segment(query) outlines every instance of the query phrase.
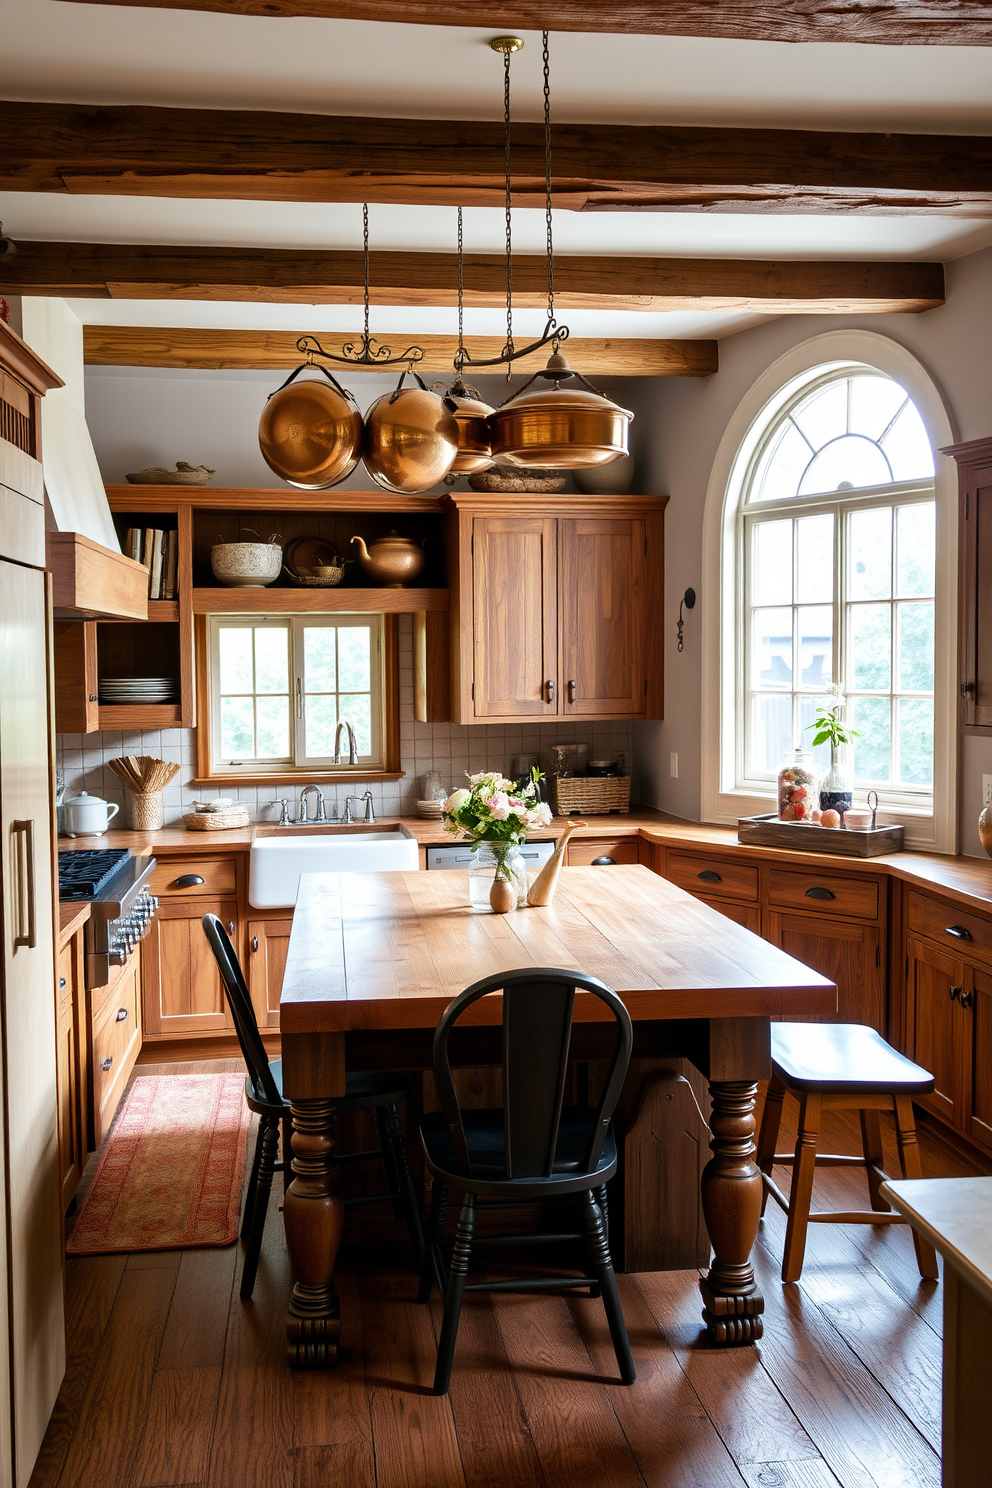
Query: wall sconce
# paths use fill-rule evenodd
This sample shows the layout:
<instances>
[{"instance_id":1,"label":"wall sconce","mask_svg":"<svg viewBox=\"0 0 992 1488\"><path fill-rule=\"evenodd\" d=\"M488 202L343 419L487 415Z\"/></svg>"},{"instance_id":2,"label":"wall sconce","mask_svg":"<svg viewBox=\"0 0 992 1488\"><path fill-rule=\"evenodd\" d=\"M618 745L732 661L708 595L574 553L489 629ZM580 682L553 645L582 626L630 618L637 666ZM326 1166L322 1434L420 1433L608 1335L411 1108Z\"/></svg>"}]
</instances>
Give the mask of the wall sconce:
<instances>
[{"instance_id":1,"label":"wall sconce","mask_svg":"<svg viewBox=\"0 0 992 1488\"><path fill-rule=\"evenodd\" d=\"M683 629L684 625L683 609L690 610L694 608L696 601L696 593L692 587L686 589L680 604L679 616L677 624L677 632L678 636L677 645L678 652L682 653L684 649Z\"/></svg>"}]
</instances>

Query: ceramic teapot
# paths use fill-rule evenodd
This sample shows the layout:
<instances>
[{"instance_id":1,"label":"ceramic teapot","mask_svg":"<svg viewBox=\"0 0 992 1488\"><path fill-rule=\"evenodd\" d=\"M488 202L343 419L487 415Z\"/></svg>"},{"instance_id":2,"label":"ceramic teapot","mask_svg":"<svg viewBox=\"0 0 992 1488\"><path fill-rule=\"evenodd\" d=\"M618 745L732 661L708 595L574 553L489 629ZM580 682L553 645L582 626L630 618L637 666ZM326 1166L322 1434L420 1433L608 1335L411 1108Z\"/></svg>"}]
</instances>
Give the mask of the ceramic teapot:
<instances>
[{"instance_id":1,"label":"ceramic teapot","mask_svg":"<svg viewBox=\"0 0 992 1488\"><path fill-rule=\"evenodd\" d=\"M376 582L385 587L400 587L416 579L422 571L426 561L423 546L394 532L386 537L377 539L367 546L363 538L356 536L350 540L359 546L360 562L363 569Z\"/></svg>"},{"instance_id":2,"label":"ceramic teapot","mask_svg":"<svg viewBox=\"0 0 992 1488\"><path fill-rule=\"evenodd\" d=\"M70 837L85 835L101 835L107 830L109 823L120 809L118 805L89 794L84 791L73 797L66 800L63 805L63 814L65 833Z\"/></svg>"}]
</instances>

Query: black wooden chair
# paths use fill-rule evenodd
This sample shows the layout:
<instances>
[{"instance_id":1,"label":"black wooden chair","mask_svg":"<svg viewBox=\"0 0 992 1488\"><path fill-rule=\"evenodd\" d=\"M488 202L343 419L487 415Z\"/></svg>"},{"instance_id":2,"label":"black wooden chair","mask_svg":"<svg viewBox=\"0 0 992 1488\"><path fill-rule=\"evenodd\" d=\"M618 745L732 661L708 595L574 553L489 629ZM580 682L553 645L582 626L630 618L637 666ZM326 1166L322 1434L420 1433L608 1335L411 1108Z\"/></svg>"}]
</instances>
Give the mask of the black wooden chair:
<instances>
[{"instance_id":1,"label":"black wooden chair","mask_svg":"<svg viewBox=\"0 0 992 1488\"><path fill-rule=\"evenodd\" d=\"M291 1178L291 1112L282 1092L282 1061L269 1062L239 961L220 919L208 912L201 922L218 965L248 1073L245 1086L246 1104L260 1119L240 1233L247 1243L240 1293L244 1300L252 1296L274 1172L283 1171L285 1189ZM398 1107L411 1095L408 1077L394 1073L348 1073L345 1096L336 1103L338 1111L373 1110L380 1144L377 1150L338 1154L338 1162L382 1161L387 1174L388 1192L345 1199L345 1207L390 1201L397 1218L404 1215L418 1267L422 1264L424 1249L423 1232ZM283 1161L276 1160L280 1128L283 1136Z\"/></svg>"},{"instance_id":2,"label":"black wooden chair","mask_svg":"<svg viewBox=\"0 0 992 1488\"><path fill-rule=\"evenodd\" d=\"M435 1029L432 1069L442 1110L425 1115L420 1131L432 1181L431 1216L418 1300L429 1302L435 1275L445 1298L433 1393L447 1393L464 1291L525 1292L585 1288L603 1300L623 1384L633 1383L635 1373L609 1251L605 1186L617 1169L616 1147L610 1120L626 1074L632 1046L632 1022L620 998L600 980L560 969L530 968L493 975L472 985L451 1003ZM481 997L502 991L503 1065L503 1108L463 1111L458 1104L448 1051L450 1034L459 1017ZM617 1041L599 1107L563 1107L575 991L601 999L617 1022ZM593 1274L466 1284L472 1247L541 1241L566 1243L584 1241ZM582 1205L582 1233L475 1236L477 1207L507 1207L566 1198ZM440 1241L448 1193L452 1187L464 1195L449 1270L445 1270Z\"/></svg>"}]
</instances>

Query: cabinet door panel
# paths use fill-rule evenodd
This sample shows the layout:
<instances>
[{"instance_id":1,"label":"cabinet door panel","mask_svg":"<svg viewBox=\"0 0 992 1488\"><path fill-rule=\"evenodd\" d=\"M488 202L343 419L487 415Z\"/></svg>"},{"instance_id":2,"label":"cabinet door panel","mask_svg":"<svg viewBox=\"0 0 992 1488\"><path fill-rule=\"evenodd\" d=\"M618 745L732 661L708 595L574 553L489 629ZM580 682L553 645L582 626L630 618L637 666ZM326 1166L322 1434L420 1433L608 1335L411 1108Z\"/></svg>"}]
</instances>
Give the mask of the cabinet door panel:
<instances>
[{"instance_id":1,"label":"cabinet door panel","mask_svg":"<svg viewBox=\"0 0 992 1488\"><path fill-rule=\"evenodd\" d=\"M512 517L476 517L473 522L473 580L474 716L480 719L554 716L559 712L556 657L557 653L556 522L552 519L516 516Z\"/></svg>"},{"instance_id":2,"label":"cabinet door panel","mask_svg":"<svg viewBox=\"0 0 992 1488\"><path fill-rule=\"evenodd\" d=\"M226 927L233 925L235 948L237 944L237 901L204 899L162 903L143 942L143 1022L147 1035L224 1032L233 1027L217 967L201 924L201 916L208 911L217 914Z\"/></svg>"},{"instance_id":3,"label":"cabinet door panel","mask_svg":"<svg viewBox=\"0 0 992 1488\"><path fill-rule=\"evenodd\" d=\"M838 989L838 1011L831 1019L800 1019L796 1021L830 1021L868 1024L885 1034L885 976L879 930L874 926L784 912L769 912L767 939L800 961L835 982Z\"/></svg>"},{"instance_id":4,"label":"cabinet door panel","mask_svg":"<svg viewBox=\"0 0 992 1488\"><path fill-rule=\"evenodd\" d=\"M971 1017L969 1134L988 1147L992 1147L992 977L986 972L976 970L973 974L973 1000L969 1009L958 1011L961 1018Z\"/></svg>"},{"instance_id":5,"label":"cabinet door panel","mask_svg":"<svg viewBox=\"0 0 992 1488\"><path fill-rule=\"evenodd\" d=\"M760 908L758 904L751 904L716 898L690 891L699 900L731 920L756 934L760 934Z\"/></svg>"},{"instance_id":6,"label":"cabinet door panel","mask_svg":"<svg viewBox=\"0 0 992 1488\"><path fill-rule=\"evenodd\" d=\"M642 519L564 518L559 521L559 587L561 610L561 671L564 714L592 717L644 717L646 705L645 637L647 622L645 611L645 524Z\"/></svg>"},{"instance_id":7,"label":"cabinet door panel","mask_svg":"<svg viewBox=\"0 0 992 1488\"><path fill-rule=\"evenodd\" d=\"M279 1029L279 1003L292 926L292 917L248 922L248 951L249 987L259 1027L263 1029Z\"/></svg>"},{"instance_id":8,"label":"cabinet door panel","mask_svg":"<svg viewBox=\"0 0 992 1488\"><path fill-rule=\"evenodd\" d=\"M911 1057L935 1076L935 1091L922 1099L925 1104L949 1121L959 1122L961 1118L958 1026L960 1010L959 994L964 982L964 967L962 963L921 942L911 940L908 945L909 987L912 1011L913 1048Z\"/></svg>"}]
</instances>

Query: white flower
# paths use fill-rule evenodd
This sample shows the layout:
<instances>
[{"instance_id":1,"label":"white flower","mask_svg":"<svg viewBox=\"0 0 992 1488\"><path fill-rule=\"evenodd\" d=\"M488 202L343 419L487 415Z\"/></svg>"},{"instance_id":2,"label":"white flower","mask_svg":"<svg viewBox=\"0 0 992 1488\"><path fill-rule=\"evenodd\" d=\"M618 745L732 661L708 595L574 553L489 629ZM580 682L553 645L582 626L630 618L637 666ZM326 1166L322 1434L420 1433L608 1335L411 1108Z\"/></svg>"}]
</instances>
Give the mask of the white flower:
<instances>
[{"instance_id":1,"label":"white flower","mask_svg":"<svg viewBox=\"0 0 992 1488\"><path fill-rule=\"evenodd\" d=\"M454 814L463 807L470 798L470 792L464 788L458 788L447 799L444 806L445 813L450 814Z\"/></svg>"},{"instance_id":2,"label":"white flower","mask_svg":"<svg viewBox=\"0 0 992 1488\"><path fill-rule=\"evenodd\" d=\"M526 813L527 824L532 827L551 825L552 817L551 810L547 803L540 802Z\"/></svg>"}]
</instances>

